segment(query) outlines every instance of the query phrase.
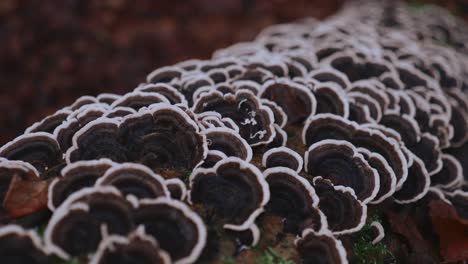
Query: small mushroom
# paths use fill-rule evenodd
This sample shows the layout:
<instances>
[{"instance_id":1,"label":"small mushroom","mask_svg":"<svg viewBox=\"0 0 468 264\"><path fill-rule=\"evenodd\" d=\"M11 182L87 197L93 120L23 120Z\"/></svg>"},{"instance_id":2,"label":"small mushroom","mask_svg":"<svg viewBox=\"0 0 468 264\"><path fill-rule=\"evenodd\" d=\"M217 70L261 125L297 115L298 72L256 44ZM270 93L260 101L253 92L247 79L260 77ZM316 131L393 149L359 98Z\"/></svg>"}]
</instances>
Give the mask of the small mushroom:
<instances>
[{"instance_id":1,"label":"small mushroom","mask_svg":"<svg viewBox=\"0 0 468 264\"><path fill-rule=\"evenodd\" d=\"M141 226L127 236L111 235L102 240L95 255L91 259L90 264L106 264L110 263L114 264L136 263L147 264L167 264L171 263L170 257L166 251L162 250L156 240L145 233L144 228Z\"/></svg>"},{"instance_id":2,"label":"small mushroom","mask_svg":"<svg viewBox=\"0 0 468 264\"><path fill-rule=\"evenodd\" d=\"M86 188L74 193L59 207L55 211L47 226L44 237L47 250L63 259L69 260L71 256L83 256L96 251L99 244L103 237L106 233L123 235L134 228L132 213L133 207L129 202L125 200L115 188L111 187L95 187L91 188Z\"/></svg>"},{"instance_id":3,"label":"small mushroom","mask_svg":"<svg viewBox=\"0 0 468 264\"><path fill-rule=\"evenodd\" d=\"M428 171L424 165L423 161L416 156L413 157L414 160L412 165L408 171L408 177L401 187L394 194L395 201L402 204L411 203L423 198L429 189L430 183L430 177Z\"/></svg>"},{"instance_id":4,"label":"small mushroom","mask_svg":"<svg viewBox=\"0 0 468 264\"><path fill-rule=\"evenodd\" d=\"M165 183L168 190L170 194L170 197L177 200L184 201L187 196L187 191L185 183L181 180L177 178L173 178L171 179L165 180Z\"/></svg>"},{"instance_id":5,"label":"small mushroom","mask_svg":"<svg viewBox=\"0 0 468 264\"><path fill-rule=\"evenodd\" d=\"M7 264L43 264L50 263L51 260L42 245L41 240L37 233L31 230L26 230L19 226L15 225L6 225L1 227L0 228L0 258L2 263Z\"/></svg>"},{"instance_id":6,"label":"small mushroom","mask_svg":"<svg viewBox=\"0 0 468 264\"><path fill-rule=\"evenodd\" d=\"M79 161L68 165L62 169L61 176L53 180L49 186L48 195L48 208L53 211L73 193L87 187L92 187L98 178L102 176L108 169L116 164L108 159L98 159L100 160L83 161Z\"/></svg>"},{"instance_id":7,"label":"small mushroom","mask_svg":"<svg viewBox=\"0 0 468 264\"><path fill-rule=\"evenodd\" d=\"M362 229L366 221L367 215L367 206L358 200L353 189L349 187L339 186L335 186L328 180L326 180L319 176L313 179L313 186L315 189L319 199L318 208L325 214L328 224L328 228L332 231L334 235L340 235L354 233Z\"/></svg>"},{"instance_id":8,"label":"small mushroom","mask_svg":"<svg viewBox=\"0 0 468 264\"><path fill-rule=\"evenodd\" d=\"M260 171L253 165L238 158L230 157L216 163L214 167L206 169L202 168L195 169L190 176L190 181L189 202L192 204L202 204L207 207L212 208L217 216L223 224L224 228L234 230L244 230L248 228L262 212L270 197L268 185Z\"/></svg>"},{"instance_id":9,"label":"small mushroom","mask_svg":"<svg viewBox=\"0 0 468 264\"><path fill-rule=\"evenodd\" d=\"M163 95L159 93L155 92L147 92L136 91L125 94L121 97L112 103L111 108L122 107L128 107L133 109L137 111L143 107L148 107L154 104L161 103L169 103L169 100Z\"/></svg>"},{"instance_id":10,"label":"small mushroom","mask_svg":"<svg viewBox=\"0 0 468 264\"><path fill-rule=\"evenodd\" d=\"M379 222L375 221L374 221L370 224L372 235L372 241L371 243L375 245L384 239L385 235L385 232L383 227Z\"/></svg>"},{"instance_id":11,"label":"small mushroom","mask_svg":"<svg viewBox=\"0 0 468 264\"><path fill-rule=\"evenodd\" d=\"M267 99L261 99L261 103L266 106L269 107L273 114L274 118L274 122L282 128L287 124L288 118L282 107L273 101L271 101Z\"/></svg>"},{"instance_id":12,"label":"small mushroom","mask_svg":"<svg viewBox=\"0 0 468 264\"><path fill-rule=\"evenodd\" d=\"M325 82L314 85L313 90L314 96L316 97L317 105L316 114L327 113L336 115L341 116L345 118L349 118L349 103L347 95L339 85L333 82Z\"/></svg>"},{"instance_id":13,"label":"small mushroom","mask_svg":"<svg viewBox=\"0 0 468 264\"><path fill-rule=\"evenodd\" d=\"M41 174L47 170L59 164L61 160L61 153L60 148L55 138L51 134L43 132L34 132L36 133L31 133L20 136L9 142L0 148L0 156L9 160L18 160L27 162L34 166Z\"/></svg>"},{"instance_id":14,"label":"small mushroom","mask_svg":"<svg viewBox=\"0 0 468 264\"><path fill-rule=\"evenodd\" d=\"M303 121L311 115L315 114L317 102L310 89L300 84L290 81L287 79L279 79L275 80L272 80L265 82L259 94L260 98L265 98L275 102L280 106L281 106L288 117L288 123L297 123Z\"/></svg>"},{"instance_id":15,"label":"small mushroom","mask_svg":"<svg viewBox=\"0 0 468 264\"><path fill-rule=\"evenodd\" d=\"M296 152L289 148L285 147L279 147L275 148L272 148L265 152L262 159L262 165L264 168L281 167L285 167L294 170L299 173L303 167L303 161L301 156Z\"/></svg>"},{"instance_id":16,"label":"small mushroom","mask_svg":"<svg viewBox=\"0 0 468 264\"><path fill-rule=\"evenodd\" d=\"M183 71L182 69L176 66L165 66L167 67L162 67L151 72L146 78L148 83L170 83L175 80L181 78Z\"/></svg>"},{"instance_id":17,"label":"small mushroom","mask_svg":"<svg viewBox=\"0 0 468 264\"><path fill-rule=\"evenodd\" d=\"M184 203L164 197L151 200L147 199L140 202L134 216L136 224L144 227L147 234L157 240L163 250L167 251L174 262L178 264L193 263L197 260L205 246L207 239L207 233L205 225L199 216L188 207Z\"/></svg>"},{"instance_id":18,"label":"small mushroom","mask_svg":"<svg viewBox=\"0 0 468 264\"><path fill-rule=\"evenodd\" d=\"M431 177L431 185L448 189L455 187L459 185L464 181L463 170L459 160L453 156L449 154L442 154L442 159L443 165L442 169Z\"/></svg>"},{"instance_id":19,"label":"small mushroom","mask_svg":"<svg viewBox=\"0 0 468 264\"><path fill-rule=\"evenodd\" d=\"M303 233L301 238L296 241L297 249L301 257L303 263L311 264L314 263L348 263L346 250L340 240L336 239L330 231L326 229L319 231L315 231L311 229L306 229Z\"/></svg>"},{"instance_id":20,"label":"small mushroom","mask_svg":"<svg viewBox=\"0 0 468 264\"><path fill-rule=\"evenodd\" d=\"M333 140L323 140L314 144L306 151L304 159L305 163L304 167L306 172L314 177L319 176L329 180L335 185L340 185L352 188L355 192L358 199L364 203L372 201L378 193L380 181L376 170L372 168L362 155L357 151L356 147L347 141Z\"/></svg>"},{"instance_id":21,"label":"small mushroom","mask_svg":"<svg viewBox=\"0 0 468 264\"><path fill-rule=\"evenodd\" d=\"M269 187L271 195L268 203L266 206L266 213L280 216L284 218L284 231L299 235L305 228L312 228L316 231L328 226L325 216L318 207L319 199L314 189L307 180L298 175L296 171L286 168L278 167L280 168L271 168L264 171L264 175Z\"/></svg>"},{"instance_id":22,"label":"small mushroom","mask_svg":"<svg viewBox=\"0 0 468 264\"><path fill-rule=\"evenodd\" d=\"M366 159L370 166L376 170L378 174L380 183L379 190L375 198L369 203L373 204L377 204L382 202L386 199L393 195L396 190L396 185L397 179L394 172L387 162L383 156L377 153L368 150L364 148L358 148L359 153Z\"/></svg>"},{"instance_id":23,"label":"small mushroom","mask_svg":"<svg viewBox=\"0 0 468 264\"><path fill-rule=\"evenodd\" d=\"M244 90L240 90L233 94L228 94L224 95L219 92L215 91L203 94L194 104L193 109L195 113L199 113L207 111L212 111L220 113L224 117L228 117L232 119L240 129L239 134L252 146L261 145L271 142L275 134L273 125L274 119L272 111L267 107L262 105L257 98L251 92Z\"/></svg>"},{"instance_id":24,"label":"small mushroom","mask_svg":"<svg viewBox=\"0 0 468 264\"><path fill-rule=\"evenodd\" d=\"M25 134L30 133L38 132L42 132L53 133L56 127L58 127L61 123L65 121L72 112L71 110L65 109L60 109L53 114L46 117L40 121L37 122L32 125L25 130Z\"/></svg>"},{"instance_id":25,"label":"small mushroom","mask_svg":"<svg viewBox=\"0 0 468 264\"><path fill-rule=\"evenodd\" d=\"M144 84L136 88L135 91L154 93L155 93L159 94L163 96L172 104L176 104L180 103L184 104L188 104L183 94L181 93L175 88L170 85L163 83L159 83L155 84Z\"/></svg>"},{"instance_id":26,"label":"small mushroom","mask_svg":"<svg viewBox=\"0 0 468 264\"><path fill-rule=\"evenodd\" d=\"M119 190L124 196L131 195L139 199L163 197L169 197L169 192L163 178L145 166L139 164L129 163L125 163L112 166L106 171L104 175L97 180L96 186L113 186Z\"/></svg>"},{"instance_id":27,"label":"small mushroom","mask_svg":"<svg viewBox=\"0 0 468 264\"><path fill-rule=\"evenodd\" d=\"M75 134L83 127L90 122L97 119L105 114L108 110L101 106L85 105L85 106L75 111L68 117L66 121L61 124L54 130L54 134L63 152L70 148L72 144L72 139Z\"/></svg>"},{"instance_id":28,"label":"small mushroom","mask_svg":"<svg viewBox=\"0 0 468 264\"><path fill-rule=\"evenodd\" d=\"M227 157L231 156L240 158L248 162L252 159L252 150L249 144L233 130L225 128L210 128L203 131L206 136L209 150L217 150L223 152Z\"/></svg>"}]
</instances>

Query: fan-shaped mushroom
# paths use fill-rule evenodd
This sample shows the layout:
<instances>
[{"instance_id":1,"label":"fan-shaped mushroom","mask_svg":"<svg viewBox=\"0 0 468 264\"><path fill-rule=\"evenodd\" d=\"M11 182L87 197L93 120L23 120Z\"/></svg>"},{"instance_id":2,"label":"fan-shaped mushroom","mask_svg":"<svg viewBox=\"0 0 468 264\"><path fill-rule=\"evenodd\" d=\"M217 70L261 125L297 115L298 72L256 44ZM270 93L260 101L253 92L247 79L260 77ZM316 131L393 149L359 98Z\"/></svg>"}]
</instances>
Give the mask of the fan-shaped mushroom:
<instances>
[{"instance_id":1,"label":"fan-shaped mushroom","mask_svg":"<svg viewBox=\"0 0 468 264\"><path fill-rule=\"evenodd\" d=\"M354 192L350 187L338 186L333 185L329 180L326 180L319 176L313 179L313 185L319 198L318 208L325 214L328 224L329 229L336 235L339 235L353 233L359 231L364 226L367 216L367 206L358 200Z\"/></svg>"},{"instance_id":2,"label":"fan-shaped mushroom","mask_svg":"<svg viewBox=\"0 0 468 264\"><path fill-rule=\"evenodd\" d=\"M18 160L27 162L31 164L41 173L42 173L58 164L61 160L61 155L60 148L55 138L51 134L43 132L37 132L33 133L25 134L14 139L0 148L0 156L9 160Z\"/></svg>"},{"instance_id":3,"label":"fan-shaped mushroom","mask_svg":"<svg viewBox=\"0 0 468 264\"><path fill-rule=\"evenodd\" d=\"M314 176L321 176L326 179L329 179L333 184L351 187L355 192L358 199L365 203L372 201L378 193L379 187L379 178L376 170L372 168L364 158L351 143L346 141L334 140L324 140L314 144L306 151L304 159L305 163L304 167L306 172Z\"/></svg>"},{"instance_id":4,"label":"fan-shaped mushroom","mask_svg":"<svg viewBox=\"0 0 468 264\"><path fill-rule=\"evenodd\" d=\"M199 203L205 206L212 208L223 224L225 228L235 230L245 230L250 226L264 209L263 208L267 203L270 197L268 185L260 171L255 166L237 158L231 157L216 163L214 167L208 169L200 168L195 169L190 176L190 181L189 202L195 204Z\"/></svg>"},{"instance_id":5,"label":"fan-shaped mushroom","mask_svg":"<svg viewBox=\"0 0 468 264\"><path fill-rule=\"evenodd\" d=\"M193 263L197 260L205 246L207 237L207 233L205 225L199 216L183 203L178 201L163 197L152 200L144 200L140 202L135 212L134 218L137 225L142 225L145 229L146 233L158 241L162 249L168 252L174 262L180 264L189 263Z\"/></svg>"},{"instance_id":6,"label":"fan-shaped mushroom","mask_svg":"<svg viewBox=\"0 0 468 264\"><path fill-rule=\"evenodd\" d=\"M50 263L51 260L42 245L39 236L33 231L26 230L19 226L15 225L8 225L0 227L0 258L2 263L9 264L43 264Z\"/></svg>"},{"instance_id":7,"label":"fan-shaped mushroom","mask_svg":"<svg viewBox=\"0 0 468 264\"><path fill-rule=\"evenodd\" d=\"M306 229L303 233L301 238L296 241L297 249L300 255L301 255L302 263L312 264L313 263L348 263L347 258L347 254L345 249L341 241L335 238L329 230L325 229L317 232L311 229Z\"/></svg>"},{"instance_id":8,"label":"fan-shaped mushroom","mask_svg":"<svg viewBox=\"0 0 468 264\"><path fill-rule=\"evenodd\" d=\"M328 226L327 221L323 213L318 209L319 199L314 189L307 180L298 175L296 171L286 168L278 167L280 168L271 168L264 171L264 175L269 187L271 195L270 200L266 206L266 213L271 214L278 215L284 218L284 230L295 234L300 234L305 228L311 228L315 230L319 230Z\"/></svg>"}]
</instances>

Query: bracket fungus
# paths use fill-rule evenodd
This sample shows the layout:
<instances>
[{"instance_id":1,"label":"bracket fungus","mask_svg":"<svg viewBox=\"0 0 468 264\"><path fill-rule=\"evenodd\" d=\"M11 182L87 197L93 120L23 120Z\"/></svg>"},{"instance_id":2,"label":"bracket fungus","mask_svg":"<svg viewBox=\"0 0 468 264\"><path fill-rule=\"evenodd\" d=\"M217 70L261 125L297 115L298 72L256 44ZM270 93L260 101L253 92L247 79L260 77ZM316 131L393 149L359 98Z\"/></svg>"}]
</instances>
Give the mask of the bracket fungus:
<instances>
[{"instance_id":1,"label":"bracket fungus","mask_svg":"<svg viewBox=\"0 0 468 264\"><path fill-rule=\"evenodd\" d=\"M19 226L15 225L7 225L0 227L0 254L1 262L7 264L43 264L50 263L50 258L47 252L43 246L39 235L34 231L30 230L26 230Z\"/></svg>"},{"instance_id":2,"label":"bracket fungus","mask_svg":"<svg viewBox=\"0 0 468 264\"><path fill-rule=\"evenodd\" d=\"M194 103L193 110L196 113L207 111L212 111L220 113L224 117L229 117L236 123L240 130L239 134L252 146L263 144L271 142L275 134L273 126L274 118L272 111L267 106L263 106L257 97L250 92L245 90L240 90L233 94L228 94L224 95L216 91L204 94Z\"/></svg>"},{"instance_id":3,"label":"bracket fungus","mask_svg":"<svg viewBox=\"0 0 468 264\"><path fill-rule=\"evenodd\" d=\"M192 263L197 260L206 244L207 237L207 233L205 225L199 216L183 203L163 197L155 199L146 199L141 201L138 205L134 214L134 220L136 224L144 227L146 233L158 241L162 249L167 251L174 263L182 264L187 263Z\"/></svg>"},{"instance_id":4,"label":"bracket fungus","mask_svg":"<svg viewBox=\"0 0 468 264\"><path fill-rule=\"evenodd\" d=\"M302 263L348 263L346 250L340 240L336 239L330 231L326 229L317 232L311 229L306 229L303 233L301 238L296 241L298 251L301 256Z\"/></svg>"},{"instance_id":5,"label":"bracket fungus","mask_svg":"<svg viewBox=\"0 0 468 264\"><path fill-rule=\"evenodd\" d=\"M369 222L372 233L365 250L388 246L396 262L411 262L410 256L434 247L434 262L455 262L465 260L446 248L445 236L427 231L441 222L434 216L448 213L443 210L420 210L441 201L459 223L468 220L467 184L468 128L468 52L466 23L437 7L410 9L401 1L346 3L340 12L321 21L310 18L268 27L252 41L240 43L217 51L207 60L189 60L156 69L134 89L122 95L104 93L94 96L82 96L69 105L29 126L24 133L0 148L0 224L0 263L47 263L56 258L94 264L115 263L218 263L232 257L237 262L260 262L258 254L251 254L250 247L281 249L293 261L307 263L346 263L360 258L349 243L359 236L364 224ZM409 225L416 221L426 233L420 236L420 230L400 227L394 218L404 213ZM43 242L35 233L10 224L19 224L40 230L47 223ZM402 248L398 237L409 230L416 240L408 239ZM414 245L416 241L435 242L430 247ZM380 221L390 225L385 235ZM443 216L444 227L450 219ZM373 216L385 218L377 222Z\"/></svg>"},{"instance_id":6,"label":"bracket fungus","mask_svg":"<svg viewBox=\"0 0 468 264\"><path fill-rule=\"evenodd\" d=\"M238 158L230 157L216 163L214 167L206 169L202 168L195 169L190 176L190 181L189 202L193 204L199 203L212 208L223 224L224 228L238 231L247 229L264 210L264 207L270 198L270 193L268 185L259 169L252 165Z\"/></svg>"},{"instance_id":7,"label":"bracket fungus","mask_svg":"<svg viewBox=\"0 0 468 264\"><path fill-rule=\"evenodd\" d=\"M151 237L145 234L143 226L138 229L127 236L110 235L102 240L95 255L91 259L90 264L100 264L113 263L120 264L131 263L154 264L167 264L171 263L170 256L163 250L159 246L157 241Z\"/></svg>"},{"instance_id":8,"label":"bracket fungus","mask_svg":"<svg viewBox=\"0 0 468 264\"><path fill-rule=\"evenodd\" d=\"M351 187L355 192L358 199L365 203L373 200L378 193L380 181L376 170L370 166L365 159L352 144L346 141L332 140L323 140L310 146L305 154L304 161L304 168L306 172L314 177L319 176L329 180L336 185L341 185Z\"/></svg>"}]
</instances>

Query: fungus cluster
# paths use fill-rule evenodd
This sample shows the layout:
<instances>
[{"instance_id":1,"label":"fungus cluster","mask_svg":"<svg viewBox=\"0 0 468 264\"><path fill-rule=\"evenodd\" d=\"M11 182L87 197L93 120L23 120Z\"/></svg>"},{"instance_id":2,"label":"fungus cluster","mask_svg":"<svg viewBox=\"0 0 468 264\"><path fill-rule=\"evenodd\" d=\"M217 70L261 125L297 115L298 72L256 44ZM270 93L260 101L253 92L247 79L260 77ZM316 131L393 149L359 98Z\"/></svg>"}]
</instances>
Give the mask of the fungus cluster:
<instances>
[{"instance_id":1,"label":"fungus cluster","mask_svg":"<svg viewBox=\"0 0 468 264\"><path fill-rule=\"evenodd\" d=\"M345 6L342 11L322 22L311 19L270 27L261 32L254 41L237 44L215 52L211 60L190 60L154 70L135 90L123 95L107 94L81 97L72 104L32 125L20 136L0 148L0 223L0 258L2 263L45 263L54 257L64 260L75 258L95 264L114 263L193 263L200 259L210 263L219 260L223 238L239 246L229 257L262 242L269 217L281 219L280 233L297 237L292 246L303 263L347 263L353 253L341 240L359 232L367 222L371 227L373 244L385 239L384 225L368 219L368 207L376 211L381 204L398 203L402 206L420 201L428 194L434 194L455 208L461 218L468 219L468 190L462 164L468 138L468 55L466 25L439 8L429 7L418 12L410 12L402 3L361 1ZM14 214L15 190L28 182L48 186L27 198L33 208L28 215ZM45 226L43 239L33 230Z\"/></svg>"}]
</instances>

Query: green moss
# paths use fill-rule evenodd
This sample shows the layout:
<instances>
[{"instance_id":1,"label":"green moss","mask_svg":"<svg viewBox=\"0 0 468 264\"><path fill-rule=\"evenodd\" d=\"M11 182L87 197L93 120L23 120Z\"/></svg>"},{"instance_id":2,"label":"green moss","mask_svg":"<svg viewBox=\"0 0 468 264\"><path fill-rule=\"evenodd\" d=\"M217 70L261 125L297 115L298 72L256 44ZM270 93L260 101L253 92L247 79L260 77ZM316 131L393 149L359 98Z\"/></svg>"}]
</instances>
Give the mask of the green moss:
<instances>
[{"instance_id":1,"label":"green moss","mask_svg":"<svg viewBox=\"0 0 468 264\"><path fill-rule=\"evenodd\" d=\"M236 264L236 260L232 257L227 257L223 258L221 262L223 263L221 264Z\"/></svg>"},{"instance_id":2,"label":"green moss","mask_svg":"<svg viewBox=\"0 0 468 264\"><path fill-rule=\"evenodd\" d=\"M372 244L372 233L370 224L366 224L361 231L354 245L354 251L356 263L365 264L374 264L387 262L389 259L393 259L393 254L382 241L376 244ZM374 221L378 221L379 217L378 215L373 215L370 222Z\"/></svg>"},{"instance_id":3,"label":"green moss","mask_svg":"<svg viewBox=\"0 0 468 264\"><path fill-rule=\"evenodd\" d=\"M294 262L286 259L270 248L268 248L263 254L260 259L259 264L294 264Z\"/></svg>"}]
</instances>

